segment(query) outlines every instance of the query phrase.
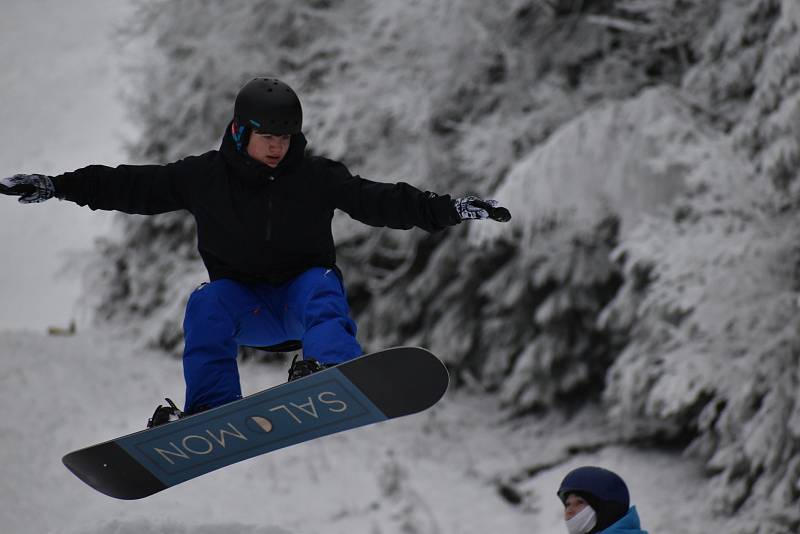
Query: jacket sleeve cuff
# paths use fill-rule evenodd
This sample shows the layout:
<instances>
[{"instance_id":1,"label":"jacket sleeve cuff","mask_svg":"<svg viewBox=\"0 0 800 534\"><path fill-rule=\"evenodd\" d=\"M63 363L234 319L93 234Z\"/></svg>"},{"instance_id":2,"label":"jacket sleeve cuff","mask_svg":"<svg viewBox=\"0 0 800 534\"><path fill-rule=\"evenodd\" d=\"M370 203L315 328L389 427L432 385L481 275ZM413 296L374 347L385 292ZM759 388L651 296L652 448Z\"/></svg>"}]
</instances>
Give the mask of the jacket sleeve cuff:
<instances>
[{"instance_id":1,"label":"jacket sleeve cuff","mask_svg":"<svg viewBox=\"0 0 800 534\"><path fill-rule=\"evenodd\" d=\"M448 195L442 195L431 199L433 209L433 213L438 227L442 229L451 226L461 223L461 219L450 196Z\"/></svg>"},{"instance_id":2,"label":"jacket sleeve cuff","mask_svg":"<svg viewBox=\"0 0 800 534\"><path fill-rule=\"evenodd\" d=\"M65 188L63 183L63 179L62 175L56 176L50 178L53 184L55 193L55 197L64 200L66 195Z\"/></svg>"}]
</instances>

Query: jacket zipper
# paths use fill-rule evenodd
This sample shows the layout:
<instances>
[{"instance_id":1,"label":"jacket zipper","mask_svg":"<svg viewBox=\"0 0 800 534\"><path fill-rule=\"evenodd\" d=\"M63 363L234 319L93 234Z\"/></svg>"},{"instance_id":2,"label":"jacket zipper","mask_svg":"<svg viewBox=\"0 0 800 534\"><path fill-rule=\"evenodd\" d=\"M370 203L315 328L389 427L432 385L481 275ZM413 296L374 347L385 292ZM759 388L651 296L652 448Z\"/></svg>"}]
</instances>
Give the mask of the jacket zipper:
<instances>
[{"instance_id":1,"label":"jacket zipper","mask_svg":"<svg viewBox=\"0 0 800 534\"><path fill-rule=\"evenodd\" d=\"M268 194L267 203L267 213L266 236L266 240L269 241L271 240L272 228L272 189L271 184L275 179L273 175L269 175L267 178L267 196Z\"/></svg>"},{"instance_id":2,"label":"jacket zipper","mask_svg":"<svg viewBox=\"0 0 800 534\"><path fill-rule=\"evenodd\" d=\"M268 197L267 210L266 238L268 242L271 240L272 222L272 199L271 195Z\"/></svg>"}]
</instances>

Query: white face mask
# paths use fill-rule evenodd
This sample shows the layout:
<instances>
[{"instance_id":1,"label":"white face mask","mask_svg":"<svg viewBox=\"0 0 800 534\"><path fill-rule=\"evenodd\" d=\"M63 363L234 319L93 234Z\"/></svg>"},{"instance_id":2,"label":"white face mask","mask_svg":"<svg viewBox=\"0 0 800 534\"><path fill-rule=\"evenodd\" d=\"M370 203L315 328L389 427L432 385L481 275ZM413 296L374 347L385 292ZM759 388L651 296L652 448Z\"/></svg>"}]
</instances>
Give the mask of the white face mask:
<instances>
[{"instance_id":1,"label":"white face mask","mask_svg":"<svg viewBox=\"0 0 800 534\"><path fill-rule=\"evenodd\" d=\"M570 519L566 521L566 524L569 534L587 534L596 524L596 514L594 510L591 506L588 505Z\"/></svg>"}]
</instances>

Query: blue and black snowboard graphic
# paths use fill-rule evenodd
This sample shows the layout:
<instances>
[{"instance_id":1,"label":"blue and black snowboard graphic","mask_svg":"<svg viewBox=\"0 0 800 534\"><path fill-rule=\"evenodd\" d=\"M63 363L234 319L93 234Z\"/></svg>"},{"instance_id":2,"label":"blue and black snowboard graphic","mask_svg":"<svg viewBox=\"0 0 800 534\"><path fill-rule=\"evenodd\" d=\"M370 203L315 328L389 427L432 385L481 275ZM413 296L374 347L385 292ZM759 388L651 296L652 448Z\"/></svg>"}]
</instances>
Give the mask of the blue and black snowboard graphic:
<instances>
[{"instance_id":1,"label":"blue and black snowboard graphic","mask_svg":"<svg viewBox=\"0 0 800 534\"><path fill-rule=\"evenodd\" d=\"M121 499L139 499L228 465L281 448L357 427L422 411L434 405L445 393L449 380L445 365L427 350L413 347L399 347L372 353L294 381L280 385L208 411L67 454L63 459L64 464L84 482L104 494Z\"/></svg>"}]
</instances>

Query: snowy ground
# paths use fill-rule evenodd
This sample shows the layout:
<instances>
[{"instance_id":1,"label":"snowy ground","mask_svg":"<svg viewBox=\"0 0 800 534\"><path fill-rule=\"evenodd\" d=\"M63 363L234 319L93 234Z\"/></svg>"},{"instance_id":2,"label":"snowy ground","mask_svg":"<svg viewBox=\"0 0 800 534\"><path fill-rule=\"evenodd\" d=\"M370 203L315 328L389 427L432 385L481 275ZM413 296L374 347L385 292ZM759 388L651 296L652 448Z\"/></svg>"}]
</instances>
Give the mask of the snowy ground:
<instances>
[{"instance_id":1,"label":"snowy ground","mask_svg":"<svg viewBox=\"0 0 800 534\"><path fill-rule=\"evenodd\" d=\"M480 395L451 392L437 407L425 413L329 437L252 459L178 486L141 501L117 501L87 487L64 468L59 459L68 451L140 429L163 394L171 394L180 404L183 390L180 362L159 354L136 351L132 342L88 333L66 338L9 332L0 334L0 403L7 415L0 423L0 524L3 532L22 534L63 533L159 534L192 532L299 533L407 532L465 534L486 532L564 534L560 505L554 494L561 477L575 465L598 464L618 471L627 479L646 527L653 533L697 534L723 530L708 519L700 490L702 485L692 464L674 455L609 446L562 462L569 446L584 446L603 439L599 432L582 430L580 421L568 426L533 420L506 421L490 400ZM244 393L284 381L285 364L242 363ZM500 483L509 483L523 500L516 506L500 495ZM549 464L531 478L524 473Z\"/></svg>"},{"instance_id":2,"label":"snowy ground","mask_svg":"<svg viewBox=\"0 0 800 534\"><path fill-rule=\"evenodd\" d=\"M122 67L134 59L119 52L113 37L131 10L131 0L72 0L3 0L0 24L0 176L22 173L58 174L93 163L116 165L124 162L123 140L134 134L120 98L124 77ZM42 331L49 326L65 326L76 317L74 305L80 290L77 277L58 276L70 254L91 247L93 238L110 229L110 215L55 201L39 206L21 206L11 197L2 197L0 203L0 328L28 328Z\"/></svg>"}]
</instances>

